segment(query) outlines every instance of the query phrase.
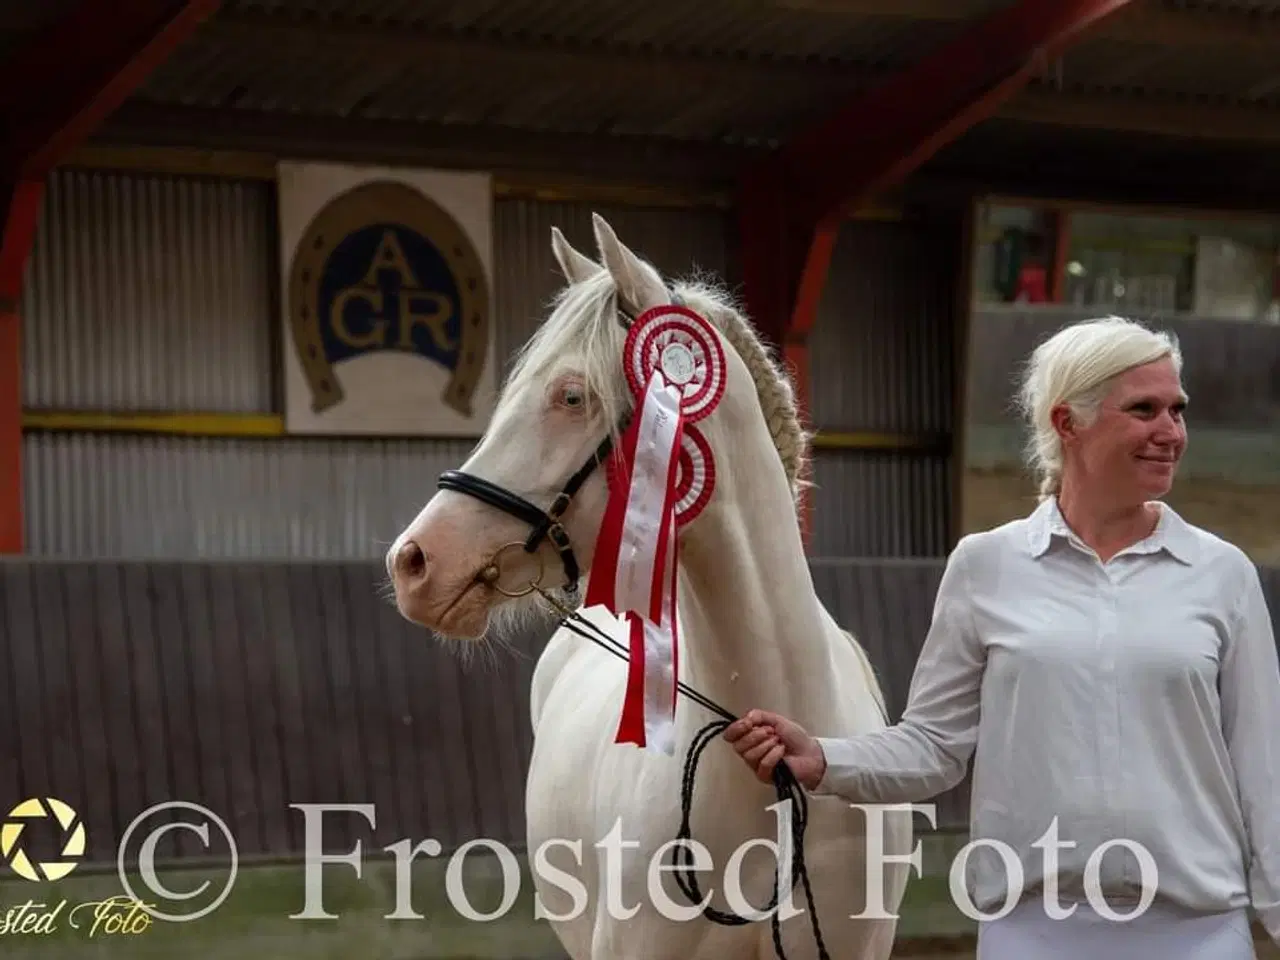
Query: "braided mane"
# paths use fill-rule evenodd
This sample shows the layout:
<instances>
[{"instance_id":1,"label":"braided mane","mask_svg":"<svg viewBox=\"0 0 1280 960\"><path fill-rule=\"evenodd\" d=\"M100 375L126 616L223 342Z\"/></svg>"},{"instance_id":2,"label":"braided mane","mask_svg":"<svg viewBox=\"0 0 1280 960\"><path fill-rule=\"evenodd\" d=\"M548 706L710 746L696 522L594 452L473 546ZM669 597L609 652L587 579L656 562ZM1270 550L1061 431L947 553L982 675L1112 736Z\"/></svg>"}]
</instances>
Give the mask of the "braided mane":
<instances>
[{"instance_id":1,"label":"braided mane","mask_svg":"<svg viewBox=\"0 0 1280 960\"><path fill-rule=\"evenodd\" d=\"M810 438L802 426L793 386L782 367L770 354L754 329L721 288L697 281L680 281L672 287L688 306L712 322L739 355L750 372L770 434L797 502L806 483L803 478L808 465Z\"/></svg>"}]
</instances>

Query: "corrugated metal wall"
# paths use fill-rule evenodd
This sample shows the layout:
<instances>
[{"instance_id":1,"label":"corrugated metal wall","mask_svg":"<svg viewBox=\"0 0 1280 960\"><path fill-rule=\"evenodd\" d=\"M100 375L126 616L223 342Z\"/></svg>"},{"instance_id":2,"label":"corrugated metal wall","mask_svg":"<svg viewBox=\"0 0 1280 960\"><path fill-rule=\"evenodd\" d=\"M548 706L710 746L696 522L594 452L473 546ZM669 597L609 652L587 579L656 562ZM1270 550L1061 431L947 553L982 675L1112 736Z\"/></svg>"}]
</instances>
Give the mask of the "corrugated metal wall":
<instances>
[{"instance_id":1,"label":"corrugated metal wall","mask_svg":"<svg viewBox=\"0 0 1280 960\"><path fill-rule=\"evenodd\" d=\"M277 412L280 341L274 191L268 183L68 170L52 176L24 290L25 405L46 409ZM38 556L375 558L433 491L435 475L464 458L470 444L448 441L223 440L33 432L25 442L28 551ZM842 236L812 342L813 410L819 429L948 433L952 425L955 278L958 232L952 223L913 221L849 223ZM555 224L584 252L595 253L590 214L598 208L626 241L670 275L701 271L739 286L732 219L722 211L657 209L506 199L495 204L497 350L504 361L531 333L561 281L548 242ZM816 553L839 556L932 556L946 552L951 498L946 456L819 451L816 467Z\"/></svg>"},{"instance_id":2,"label":"corrugated metal wall","mask_svg":"<svg viewBox=\"0 0 1280 960\"><path fill-rule=\"evenodd\" d=\"M92 410L194 410L228 412L270 411L273 407L276 331L273 263L277 260L273 191L268 183L114 174L72 170L51 175L23 290L24 404L33 407Z\"/></svg>"},{"instance_id":3,"label":"corrugated metal wall","mask_svg":"<svg viewBox=\"0 0 1280 960\"><path fill-rule=\"evenodd\" d=\"M275 412L279 341L274 196L270 184L61 170L52 178L30 263L24 303L25 405L53 409ZM214 439L32 432L24 442L27 551L36 556L187 558L375 558L432 493L437 474L465 458L471 442L422 440ZM726 218L721 212L598 207L504 199L495 208L497 349L504 359L530 335L561 280L550 249L550 227L557 224L582 251L593 254L592 209L607 217L622 237L664 270L683 273L694 267L732 278Z\"/></svg>"},{"instance_id":4,"label":"corrugated metal wall","mask_svg":"<svg viewBox=\"0 0 1280 960\"><path fill-rule=\"evenodd\" d=\"M433 494L438 473L463 462L472 442L311 438L253 439L47 433L28 435L25 442L25 508L30 553L40 556L156 558L382 558L394 537Z\"/></svg>"},{"instance_id":5,"label":"corrugated metal wall","mask_svg":"<svg viewBox=\"0 0 1280 960\"><path fill-rule=\"evenodd\" d=\"M963 233L960 211L894 222L849 222L842 230L810 343L811 407L815 428L836 432L868 431L916 436L952 434L956 424L956 377L961 333L957 316ZM817 556L939 556L949 551L953 508L951 465L946 453L821 450L816 452L813 553Z\"/></svg>"},{"instance_id":6,"label":"corrugated metal wall","mask_svg":"<svg viewBox=\"0 0 1280 960\"><path fill-rule=\"evenodd\" d=\"M479 835L514 844L524 841L523 787L530 757L529 686L535 659L550 631L542 624L508 637L509 648L490 647L469 662L399 616L378 594L382 571L377 563L55 562L19 558L0 561L0 660L13 671L12 693L0 699L0 763L16 796L58 796L86 816L91 860L111 862L126 824L152 803L177 799L208 805L229 823L245 856L290 854L301 849L300 821L288 803L375 803L377 830L339 817L332 825L332 850L349 850L355 841L378 847L400 837L437 838L448 850ZM815 590L835 618L863 642L884 692L892 719L902 716L943 568L943 560L842 560L811 561ZM937 797L942 830L968 825L968 780ZM1280 568L1260 567L1262 581L1280 637ZM185 837L172 852L181 857L208 855L204 846Z\"/></svg>"}]
</instances>

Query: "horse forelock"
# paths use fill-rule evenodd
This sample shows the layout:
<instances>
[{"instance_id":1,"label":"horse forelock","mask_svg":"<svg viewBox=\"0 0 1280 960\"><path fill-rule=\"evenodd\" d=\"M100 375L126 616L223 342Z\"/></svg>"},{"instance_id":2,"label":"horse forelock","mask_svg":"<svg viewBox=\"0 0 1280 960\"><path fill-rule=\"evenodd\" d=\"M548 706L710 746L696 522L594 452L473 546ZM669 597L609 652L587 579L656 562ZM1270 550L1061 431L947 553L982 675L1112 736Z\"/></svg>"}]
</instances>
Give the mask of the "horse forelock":
<instances>
[{"instance_id":1,"label":"horse forelock","mask_svg":"<svg viewBox=\"0 0 1280 960\"><path fill-rule=\"evenodd\" d=\"M544 384L555 368L572 357L585 380L583 387L589 398L600 407L606 420L614 431L630 405L630 396L618 372L627 332L618 319L616 284L605 270L584 280L564 287L552 301L549 315L516 355L499 403L535 384Z\"/></svg>"}]
</instances>

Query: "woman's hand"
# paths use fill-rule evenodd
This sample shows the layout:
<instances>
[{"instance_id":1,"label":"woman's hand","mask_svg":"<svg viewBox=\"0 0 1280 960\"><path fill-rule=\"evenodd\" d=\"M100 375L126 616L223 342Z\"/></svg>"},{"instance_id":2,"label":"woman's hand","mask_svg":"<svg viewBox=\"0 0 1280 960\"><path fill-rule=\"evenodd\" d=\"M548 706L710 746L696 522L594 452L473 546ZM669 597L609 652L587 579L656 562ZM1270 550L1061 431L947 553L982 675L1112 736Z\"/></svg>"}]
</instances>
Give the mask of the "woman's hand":
<instances>
[{"instance_id":1,"label":"woman's hand","mask_svg":"<svg viewBox=\"0 0 1280 960\"><path fill-rule=\"evenodd\" d=\"M801 725L776 713L757 709L749 712L726 728L722 736L743 759L761 782L771 784L774 768L784 759L797 780L805 789L814 790L821 781L826 770L826 759L818 742Z\"/></svg>"}]
</instances>

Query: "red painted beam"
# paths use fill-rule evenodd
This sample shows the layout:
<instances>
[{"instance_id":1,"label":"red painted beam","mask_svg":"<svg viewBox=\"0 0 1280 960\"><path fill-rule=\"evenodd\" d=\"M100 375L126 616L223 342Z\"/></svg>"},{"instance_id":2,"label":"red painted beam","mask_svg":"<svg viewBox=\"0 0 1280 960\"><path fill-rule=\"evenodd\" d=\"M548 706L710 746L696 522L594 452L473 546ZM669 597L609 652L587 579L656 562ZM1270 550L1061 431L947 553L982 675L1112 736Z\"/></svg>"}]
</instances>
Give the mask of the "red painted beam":
<instances>
[{"instance_id":1,"label":"red painted beam","mask_svg":"<svg viewBox=\"0 0 1280 960\"><path fill-rule=\"evenodd\" d=\"M738 202L747 313L789 364L803 403L807 408L807 336L813 326L840 223L858 205L909 175L944 145L990 116L1052 58L1087 30L1127 5L1132 0L1024 0L991 16L932 55L857 99L793 140L740 180ZM802 517L808 542L811 521L807 508Z\"/></svg>"},{"instance_id":2,"label":"red painted beam","mask_svg":"<svg viewBox=\"0 0 1280 960\"><path fill-rule=\"evenodd\" d=\"M0 70L0 114L8 128L5 157L17 161L20 178L42 177L68 153L86 139L219 5L219 0L82 0L81 5L30 43L26 43Z\"/></svg>"},{"instance_id":3,"label":"red painted beam","mask_svg":"<svg viewBox=\"0 0 1280 960\"><path fill-rule=\"evenodd\" d=\"M791 374L804 427L811 430L809 371L807 337L815 318L825 278L838 233L838 225L815 226L810 222L794 215L783 190L774 189L766 178L744 184L739 203L740 255L748 316ZM800 522L806 545L811 541L812 512L810 499L806 494L801 501Z\"/></svg>"},{"instance_id":4,"label":"red painted beam","mask_svg":"<svg viewBox=\"0 0 1280 960\"><path fill-rule=\"evenodd\" d=\"M0 242L0 555L23 553L22 462L22 356L19 306L25 265L38 221L43 191L43 180L10 180L0 187L0 212L2 216Z\"/></svg>"},{"instance_id":5,"label":"red painted beam","mask_svg":"<svg viewBox=\"0 0 1280 960\"><path fill-rule=\"evenodd\" d=\"M39 218L45 178L68 152L80 144L218 7L218 0L83 0L78 7L0 66L0 118L7 135L0 153L0 329L0 555L23 552L22 459L22 365L20 304L24 273Z\"/></svg>"},{"instance_id":6,"label":"red painted beam","mask_svg":"<svg viewBox=\"0 0 1280 960\"><path fill-rule=\"evenodd\" d=\"M997 12L923 60L861 96L814 127L798 135L767 161L775 174L805 199L809 214L817 221L832 217L904 178L942 147L994 112L1065 48L1134 0L1024 0Z\"/></svg>"}]
</instances>

